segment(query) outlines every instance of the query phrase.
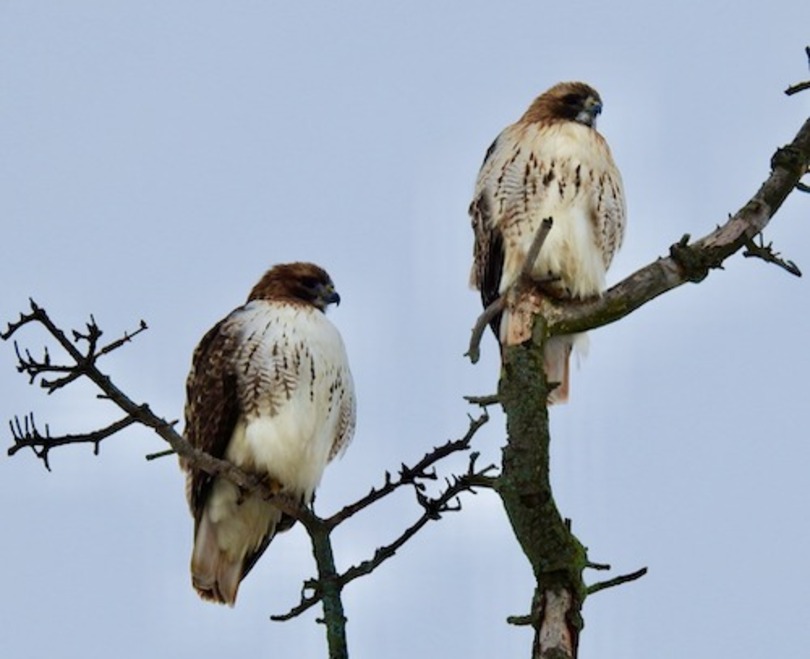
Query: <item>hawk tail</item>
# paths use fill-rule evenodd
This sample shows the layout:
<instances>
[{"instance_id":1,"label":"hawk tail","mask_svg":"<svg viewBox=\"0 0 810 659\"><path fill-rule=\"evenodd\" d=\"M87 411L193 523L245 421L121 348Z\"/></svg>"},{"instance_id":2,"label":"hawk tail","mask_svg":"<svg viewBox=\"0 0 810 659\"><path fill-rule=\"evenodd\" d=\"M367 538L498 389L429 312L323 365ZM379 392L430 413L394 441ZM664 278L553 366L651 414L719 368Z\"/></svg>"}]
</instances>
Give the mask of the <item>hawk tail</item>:
<instances>
[{"instance_id":1,"label":"hawk tail","mask_svg":"<svg viewBox=\"0 0 810 659\"><path fill-rule=\"evenodd\" d=\"M234 606L242 575L244 558L232 557L220 547L216 525L205 514L201 520L196 534L191 563L192 584L202 599Z\"/></svg>"},{"instance_id":2,"label":"hawk tail","mask_svg":"<svg viewBox=\"0 0 810 659\"><path fill-rule=\"evenodd\" d=\"M249 495L242 499L238 499L238 488L220 479L197 521L191 563L192 584L200 596L206 600L233 606L236 600L239 585L269 544L276 532L285 530L292 524L283 518L281 511L256 495Z\"/></svg>"},{"instance_id":3,"label":"hawk tail","mask_svg":"<svg viewBox=\"0 0 810 659\"><path fill-rule=\"evenodd\" d=\"M549 394L548 399L548 404L559 404L568 402L569 394L570 359L573 350L582 355L587 353L588 338L585 333L557 336L549 338L545 345L544 364L546 378L549 385L556 384Z\"/></svg>"}]
</instances>

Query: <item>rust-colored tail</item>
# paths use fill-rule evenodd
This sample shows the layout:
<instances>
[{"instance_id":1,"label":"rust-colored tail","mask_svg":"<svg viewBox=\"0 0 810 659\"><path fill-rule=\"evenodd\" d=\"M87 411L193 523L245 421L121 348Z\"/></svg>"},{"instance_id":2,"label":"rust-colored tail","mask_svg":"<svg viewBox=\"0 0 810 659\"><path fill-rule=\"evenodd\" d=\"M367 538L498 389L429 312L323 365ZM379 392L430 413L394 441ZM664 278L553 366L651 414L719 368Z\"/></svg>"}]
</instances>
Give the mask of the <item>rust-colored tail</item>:
<instances>
[{"instance_id":1,"label":"rust-colored tail","mask_svg":"<svg viewBox=\"0 0 810 659\"><path fill-rule=\"evenodd\" d=\"M235 604L237 594L243 571L244 556L234 557L220 547L216 525L210 521L207 515L203 515L196 533L191 562L192 585L203 599L232 606Z\"/></svg>"},{"instance_id":2,"label":"rust-colored tail","mask_svg":"<svg viewBox=\"0 0 810 659\"><path fill-rule=\"evenodd\" d=\"M257 495L248 495L239 500L237 488L226 481L218 480L197 521L191 563L192 584L203 599L231 606L235 604L239 585L269 544L276 532L288 529L292 522L284 520L281 511Z\"/></svg>"},{"instance_id":3,"label":"rust-colored tail","mask_svg":"<svg viewBox=\"0 0 810 659\"><path fill-rule=\"evenodd\" d=\"M546 342L544 356L544 364L546 376L548 383L558 385L549 393L548 404L560 404L568 401L569 393L570 358L574 342L574 336L553 336Z\"/></svg>"}]
</instances>

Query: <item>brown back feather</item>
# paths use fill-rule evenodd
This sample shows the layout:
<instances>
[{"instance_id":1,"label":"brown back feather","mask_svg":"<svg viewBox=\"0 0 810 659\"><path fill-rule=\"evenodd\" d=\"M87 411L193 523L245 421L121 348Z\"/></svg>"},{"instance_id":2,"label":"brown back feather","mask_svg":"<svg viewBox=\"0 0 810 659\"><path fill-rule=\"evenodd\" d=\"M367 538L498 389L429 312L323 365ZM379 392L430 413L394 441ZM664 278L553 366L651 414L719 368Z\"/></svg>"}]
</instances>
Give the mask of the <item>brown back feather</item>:
<instances>
[{"instance_id":1,"label":"brown back feather","mask_svg":"<svg viewBox=\"0 0 810 659\"><path fill-rule=\"evenodd\" d=\"M489 202L486 195L481 194L470 205L470 212L475 239L474 250L474 285L479 289L482 303L485 309L499 297L500 286L504 262L504 248L501 232L492 229L491 211ZM500 342L500 335L501 313L490 321L490 326L496 337Z\"/></svg>"},{"instance_id":2,"label":"brown back feather","mask_svg":"<svg viewBox=\"0 0 810 659\"><path fill-rule=\"evenodd\" d=\"M235 374L232 370L232 356L237 347L236 339L225 332L227 317L209 330L195 349L192 361L192 367L187 380L187 400L185 410L185 438L195 447L217 458L223 458L240 413ZM189 502L195 516L195 529L214 478L200 469L190 468Z\"/></svg>"}]
</instances>

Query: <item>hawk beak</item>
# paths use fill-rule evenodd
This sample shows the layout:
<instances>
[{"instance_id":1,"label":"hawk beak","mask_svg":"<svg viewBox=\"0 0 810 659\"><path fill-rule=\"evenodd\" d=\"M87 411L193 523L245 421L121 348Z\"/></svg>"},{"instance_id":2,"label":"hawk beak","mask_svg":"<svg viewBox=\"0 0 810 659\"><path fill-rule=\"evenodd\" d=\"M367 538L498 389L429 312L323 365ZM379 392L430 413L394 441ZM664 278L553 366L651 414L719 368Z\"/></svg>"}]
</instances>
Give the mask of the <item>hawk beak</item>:
<instances>
[{"instance_id":1,"label":"hawk beak","mask_svg":"<svg viewBox=\"0 0 810 659\"><path fill-rule=\"evenodd\" d=\"M335 289L331 286L330 286L324 290L323 299L325 306L330 304L334 304L339 306L341 300L340 296Z\"/></svg>"},{"instance_id":2,"label":"hawk beak","mask_svg":"<svg viewBox=\"0 0 810 659\"><path fill-rule=\"evenodd\" d=\"M585 102L582 110L576 118L577 121L591 127L595 127L597 116L602 112L602 103L591 97L589 97Z\"/></svg>"}]
</instances>

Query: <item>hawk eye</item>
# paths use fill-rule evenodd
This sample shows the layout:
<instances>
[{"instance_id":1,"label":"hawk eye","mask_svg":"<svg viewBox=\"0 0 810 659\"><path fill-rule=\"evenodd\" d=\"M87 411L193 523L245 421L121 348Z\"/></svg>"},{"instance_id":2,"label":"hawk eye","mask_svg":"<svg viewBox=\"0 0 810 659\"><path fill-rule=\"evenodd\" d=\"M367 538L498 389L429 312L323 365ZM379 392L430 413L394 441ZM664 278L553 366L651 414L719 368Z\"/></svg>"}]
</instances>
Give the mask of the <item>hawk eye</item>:
<instances>
[{"instance_id":1,"label":"hawk eye","mask_svg":"<svg viewBox=\"0 0 810 659\"><path fill-rule=\"evenodd\" d=\"M301 282L307 289L315 289L320 283L318 279L314 277L310 276L302 277Z\"/></svg>"},{"instance_id":2,"label":"hawk eye","mask_svg":"<svg viewBox=\"0 0 810 659\"><path fill-rule=\"evenodd\" d=\"M567 105L572 106L581 104L581 97L577 94L573 93L569 93L563 97L563 102Z\"/></svg>"}]
</instances>

